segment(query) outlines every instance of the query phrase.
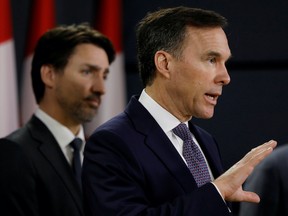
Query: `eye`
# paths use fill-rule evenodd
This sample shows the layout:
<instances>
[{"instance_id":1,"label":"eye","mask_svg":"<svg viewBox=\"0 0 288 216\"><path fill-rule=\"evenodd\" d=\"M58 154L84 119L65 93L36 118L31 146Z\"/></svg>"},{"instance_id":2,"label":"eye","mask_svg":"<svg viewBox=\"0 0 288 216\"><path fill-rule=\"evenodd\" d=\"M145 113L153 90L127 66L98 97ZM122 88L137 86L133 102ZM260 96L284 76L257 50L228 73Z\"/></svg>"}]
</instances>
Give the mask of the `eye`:
<instances>
[{"instance_id":1,"label":"eye","mask_svg":"<svg viewBox=\"0 0 288 216\"><path fill-rule=\"evenodd\" d=\"M80 72L84 75L88 75L92 73L92 70L90 69L85 69Z\"/></svg>"},{"instance_id":2,"label":"eye","mask_svg":"<svg viewBox=\"0 0 288 216\"><path fill-rule=\"evenodd\" d=\"M211 64L215 64L217 60L214 56L213 58L210 58L209 61Z\"/></svg>"},{"instance_id":3,"label":"eye","mask_svg":"<svg viewBox=\"0 0 288 216\"><path fill-rule=\"evenodd\" d=\"M108 72L105 72L103 75L103 79L106 80L108 79Z\"/></svg>"}]
</instances>

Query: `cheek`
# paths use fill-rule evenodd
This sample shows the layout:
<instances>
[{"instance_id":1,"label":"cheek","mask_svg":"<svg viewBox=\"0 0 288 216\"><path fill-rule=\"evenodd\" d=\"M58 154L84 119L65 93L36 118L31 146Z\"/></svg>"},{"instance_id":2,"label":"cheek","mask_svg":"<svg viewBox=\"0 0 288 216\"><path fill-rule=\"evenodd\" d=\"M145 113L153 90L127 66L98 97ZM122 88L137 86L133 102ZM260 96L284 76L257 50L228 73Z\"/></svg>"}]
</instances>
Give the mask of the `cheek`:
<instances>
[{"instance_id":1,"label":"cheek","mask_svg":"<svg viewBox=\"0 0 288 216\"><path fill-rule=\"evenodd\" d=\"M83 84L81 84L78 82L70 82L69 84L67 83L65 87L65 89L67 97L75 98L79 98L85 96L85 91L88 91L85 89L87 85Z\"/></svg>"}]
</instances>

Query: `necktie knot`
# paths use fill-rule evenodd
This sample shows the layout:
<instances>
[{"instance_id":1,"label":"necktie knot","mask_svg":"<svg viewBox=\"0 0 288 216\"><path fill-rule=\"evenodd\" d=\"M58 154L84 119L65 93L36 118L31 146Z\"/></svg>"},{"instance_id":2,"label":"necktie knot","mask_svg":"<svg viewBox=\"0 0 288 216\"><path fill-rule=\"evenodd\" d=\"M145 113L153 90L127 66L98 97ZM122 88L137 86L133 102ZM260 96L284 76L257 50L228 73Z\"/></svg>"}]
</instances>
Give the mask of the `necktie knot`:
<instances>
[{"instance_id":1,"label":"necktie knot","mask_svg":"<svg viewBox=\"0 0 288 216\"><path fill-rule=\"evenodd\" d=\"M82 144L82 140L79 138L75 138L70 144L70 145L74 150L75 151L80 151Z\"/></svg>"},{"instance_id":2,"label":"necktie knot","mask_svg":"<svg viewBox=\"0 0 288 216\"><path fill-rule=\"evenodd\" d=\"M190 132L187 126L185 125L187 124L182 123L181 122L178 126L173 129L174 134L175 134L179 137L184 141L187 141L192 140L192 137Z\"/></svg>"}]
</instances>

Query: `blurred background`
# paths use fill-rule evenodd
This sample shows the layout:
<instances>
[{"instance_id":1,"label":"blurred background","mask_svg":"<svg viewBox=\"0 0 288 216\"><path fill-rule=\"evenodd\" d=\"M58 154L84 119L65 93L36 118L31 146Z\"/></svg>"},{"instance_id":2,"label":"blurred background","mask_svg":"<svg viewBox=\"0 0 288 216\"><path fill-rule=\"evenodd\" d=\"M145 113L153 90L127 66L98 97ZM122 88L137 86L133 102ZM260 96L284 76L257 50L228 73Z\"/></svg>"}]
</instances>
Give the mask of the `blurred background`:
<instances>
[{"instance_id":1,"label":"blurred background","mask_svg":"<svg viewBox=\"0 0 288 216\"><path fill-rule=\"evenodd\" d=\"M92 130L99 124L122 110L132 95L141 93L142 87L138 75L136 58L135 37L135 27L137 23L147 12L162 8L182 5L214 10L225 16L229 20L229 25L226 31L233 57L227 66L232 80L229 86L225 87L222 96L219 100L213 118L209 120L192 119L193 121L214 135L219 143L225 167L229 167L241 158L250 149L270 139L276 139L280 145L288 142L287 126L288 114L288 41L288 1L282 0L233 0L133 0L54 0L0 0L9 2L11 6L11 18L12 40L14 44L15 55L16 101L18 114L9 113L13 107L1 102L0 108L1 118L14 116L18 116L17 127L24 123L20 105L27 99L20 99L23 89L23 82L25 75L25 62L27 58L28 42L31 38L36 37L39 32L38 28L42 28L46 25L40 16L49 13L43 17L54 17L54 23L47 25L69 24L87 22L107 34L117 46L117 51L121 56L120 60L123 64L114 68L121 76L115 79L107 90L108 93L116 89L114 99L106 99L111 104L106 106L116 108L98 122L92 124ZM1 97L12 98L12 90L6 90L14 85L3 84L4 74L13 73L0 66L0 87ZM1 128L0 132L2 137L16 126L4 130L8 123L0 119ZM7 24L2 24L1 29L7 29ZM0 59L1 64L6 63L7 60ZM38 6L41 1L44 6ZM0 12L0 16L7 10ZM0 57L7 58L6 54Z\"/></svg>"}]
</instances>

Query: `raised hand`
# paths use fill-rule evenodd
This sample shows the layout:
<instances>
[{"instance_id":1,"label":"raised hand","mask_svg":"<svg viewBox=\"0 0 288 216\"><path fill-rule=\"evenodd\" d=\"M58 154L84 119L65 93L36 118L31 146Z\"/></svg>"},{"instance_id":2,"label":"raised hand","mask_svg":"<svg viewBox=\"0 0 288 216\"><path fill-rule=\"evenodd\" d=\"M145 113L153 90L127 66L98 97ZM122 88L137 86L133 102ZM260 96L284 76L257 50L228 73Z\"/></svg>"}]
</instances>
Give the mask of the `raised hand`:
<instances>
[{"instance_id":1,"label":"raised hand","mask_svg":"<svg viewBox=\"0 0 288 216\"><path fill-rule=\"evenodd\" d=\"M273 151L277 144L277 141L271 140L253 149L249 152L239 161L223 174L212 182L217 186L217 187L221 194L224 200L229 201L234 201L243 202L241 201L249 202L253 202L258 203L260 200L259 196L256 193L248 191L243 191L242 186L244 182L252 172L255 166L256 166Z\"/></svg>"}]
</instances>

